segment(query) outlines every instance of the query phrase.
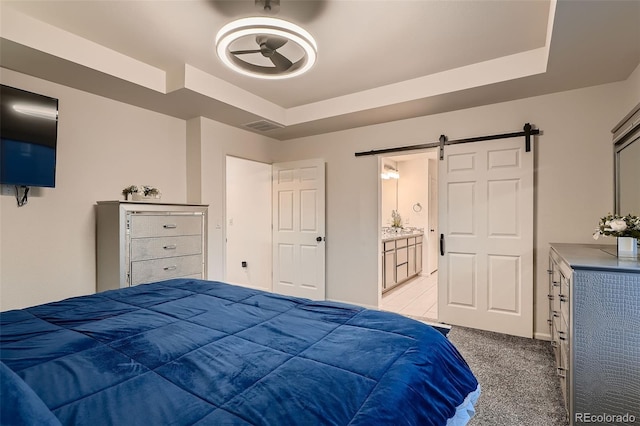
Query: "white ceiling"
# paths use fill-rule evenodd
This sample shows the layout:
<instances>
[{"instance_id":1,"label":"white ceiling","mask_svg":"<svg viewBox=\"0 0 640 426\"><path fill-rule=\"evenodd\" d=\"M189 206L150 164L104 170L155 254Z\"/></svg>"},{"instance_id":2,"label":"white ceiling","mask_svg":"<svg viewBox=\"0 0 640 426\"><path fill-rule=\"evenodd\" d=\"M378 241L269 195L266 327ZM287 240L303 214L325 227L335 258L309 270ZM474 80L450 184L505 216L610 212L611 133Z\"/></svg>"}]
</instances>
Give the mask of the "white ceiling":
<instances>
[{"instance_id":1,"label":"white ceiling","mask_svg":"<svg viewBox=\"0 0 640 426\"><path fill-rule=\"evenodd\" d=\"M261 133L276 139L286 139L562 91L626 79L640 62L640 1L514 0L282 0L277 17L297 23L314 35L318 44L318 63L306 75L286 80L258 80L236 74L223 66L214 53L215 34L223 25L237 18L261 14L252 0L205 1L201 0L154 0L14 1L0 0L0 66L185 119L203 116L235 126L265 119L285 127Z\"/></svg>"}]
</instances>

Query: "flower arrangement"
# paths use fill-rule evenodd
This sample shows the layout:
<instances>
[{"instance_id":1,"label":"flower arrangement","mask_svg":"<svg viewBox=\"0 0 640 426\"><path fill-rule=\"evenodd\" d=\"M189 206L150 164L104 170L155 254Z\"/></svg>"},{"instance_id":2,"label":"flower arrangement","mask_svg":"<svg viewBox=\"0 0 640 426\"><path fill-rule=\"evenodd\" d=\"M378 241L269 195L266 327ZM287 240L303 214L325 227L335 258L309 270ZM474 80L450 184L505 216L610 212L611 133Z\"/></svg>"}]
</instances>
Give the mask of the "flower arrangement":
<instances>
[{"instance_id":1,"label":"flower arrangement","mask_svg":"<svg viewBox=\"0 0 640 426\"><path fill-rule=\"evenodd\" d=\"M401 216L397 210L393 210L392 213L392 227L395 228L402 228L402 220Z\"/></svg>"},{"instance_id":2,"label":"flower arrangement","mask_svg":"<svg viewBox=\"0 0 640 426\"><path fill-rule=\"evenodd\" d=\"M139 187L135 185L130 186L126 187L122 190L122 194L123 194L126 200L128 200L128 196L133 194L140 195L140 197L146 197L150 198L152 197L159 198L161 192L157 188L147 185L143 185Z\"/></svg>"},{"instance_id":3,"label":"flower arrangement","mask_svg":"<svg viewBox=\"0 0 640 426\"><path fill-rule=\"evenodd\" d=\"M146 197L152 196L156 196L160 194L160 191L156 188L150 186L144 185L143 184L142 189L143 195Z\"/></svg>"},{"instance_id":4,"label":"flower arrangement","mask_svg":"<svg viewBox=\"0 0 640 426\"><path fill-rule=\"evenodd\" d=\"M601 218L598 227L592 237L597 240L601 235L605 236L624 237L640 238L640 217L631 214L623 216L617 214L613 215L610 212L608 215Z\"/></svg>"},{"instance_id":5,"label":"flower arrangement","mask_svg":"<svg viewBox=\"0 0 640 426\"><path fill-rule=\"evenodd\" d=\"M126 187L122 190L122 194L125 198L125 200L128 200L128 196L134 193L136 193L139 191L138 190L137 186L133 185Z\"/></svg>"}]
</instances>

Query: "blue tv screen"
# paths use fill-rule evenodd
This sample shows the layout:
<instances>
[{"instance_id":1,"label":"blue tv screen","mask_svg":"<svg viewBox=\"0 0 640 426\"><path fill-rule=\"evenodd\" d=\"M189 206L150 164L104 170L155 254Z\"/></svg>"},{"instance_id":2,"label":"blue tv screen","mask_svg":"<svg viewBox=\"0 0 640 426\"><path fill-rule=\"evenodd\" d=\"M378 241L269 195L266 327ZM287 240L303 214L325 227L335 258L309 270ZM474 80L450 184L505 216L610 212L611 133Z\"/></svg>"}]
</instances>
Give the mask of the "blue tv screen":
<instances>
[{"instance_id":1,"label":"blue tv screen","mask_svg":"<svg viewBox=\"0 0 640 426\"><path fill-rule=\"evenodd\" d=\"M57 99L33 93L7 86L1 84L0 101L0 184L6 184L24 186L55 187L57 139L58 107Z\"/></svg>"}]
</instances>

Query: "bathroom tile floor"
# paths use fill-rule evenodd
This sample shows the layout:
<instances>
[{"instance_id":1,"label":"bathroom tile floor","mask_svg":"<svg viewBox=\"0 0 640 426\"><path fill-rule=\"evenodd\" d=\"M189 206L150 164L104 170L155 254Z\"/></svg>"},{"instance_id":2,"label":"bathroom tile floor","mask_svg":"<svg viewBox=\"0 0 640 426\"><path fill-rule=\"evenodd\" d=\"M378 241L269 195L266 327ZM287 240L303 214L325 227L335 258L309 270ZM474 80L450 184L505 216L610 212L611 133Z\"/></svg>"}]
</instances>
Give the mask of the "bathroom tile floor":
<instances>
[{"instance_id":1,"label":"bathroom tile floor","mask_svg":"<svg viewBox=\"0 0 640 426\"><path fill-rule=\"evenodd\" d=\"M391 290L383 295L380 309L393 312L412 317L418 317L433 320L438 320L437 307L437 272L430 275L420 275Z\"/></svg>"}]
</instances>

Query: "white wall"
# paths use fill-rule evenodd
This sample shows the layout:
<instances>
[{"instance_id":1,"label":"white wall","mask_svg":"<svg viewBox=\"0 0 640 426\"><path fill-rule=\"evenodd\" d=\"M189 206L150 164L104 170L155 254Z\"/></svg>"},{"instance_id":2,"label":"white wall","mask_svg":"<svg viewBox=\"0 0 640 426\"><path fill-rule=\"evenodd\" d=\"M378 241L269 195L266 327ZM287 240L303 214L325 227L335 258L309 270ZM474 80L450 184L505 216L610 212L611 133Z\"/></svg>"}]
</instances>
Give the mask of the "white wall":
<instances>
[{"instance_id":1,"label":"white wall","mask_svg":"<svg viewBox=\"0 0 640 426\"><path fill-rule=\"evenodd\" d=\"M156 113L7 70L1 68L0 83L59 98L59 116L56 188L33 188L26 206L18 208L14 196L0 195L0 309L5 310L24 307L74 296L94 293L96 286L95 235L95 217L94 208L96 201L122 199L121 190L128 185L150 184L162 190L163 200L171 202L186 202L185 121Z\"/></svg>"},{"instance_id":2,"label":"white wall","mask_svg":"<svg viewBox=\"0 0 640 426\"><path fill-rule=\"evenodd\" d=\"M620 102L623 106L625 111L629 111L640 102L640 63L624 84L625 87L621 96Z\"/></svg>"},{"instance_id":3,"label":"white wall","mask_svg":"<svg viewBox=\"0 0 640 426\"><path fill-rule=\"evenodd\" d=\"M226 272L225 281L230 283L267 291L272 291L272 196L271 165L259 162L228 156L226 162ZM242 262L246 262L247 267L242 267Z\"/></svg>"},{"instance_id":4,"label":"white wall","mask_svg":"<svg viewBox=\"0 0 640 426\"><path fill-rule=\"evenodd\" d=\"M327 298L371 306L378 304L378 202L377 183L379 172L376 157L355 157L354 152L437 141L440 134L445 134L451 139L521 130L527 121L542 129L543 135L536 138L536 166L535 281L535 331L540 338L547 333L547 255L550 242L594 243L591 236L600 216L613 208L613 181L611 129L630 108L631 98L626 92L637 83L628 81L413 119L360 128L284 142L278 145L277 161L322 157L327 160Z\"/></svg>"},{"instance_id":5,"label":"white wall","mask_svg":"<svg viewBox=\"0 0 640 426\"><path fill-rule=\"evenodd\" d=\"M423 247L422 254L422 264L424 268L422 274L428 275L427 265L429 246L426 242L429 236L428 227L428 214L429 196L428 189L429 161L427 156L406 161L402 161L398 162L398 168L400 172L399 187L399 209L404 219L405 226L424 229ZM420 207L413 208L419 203Z\"/></svg>"},{"instance_id":6,"label":"white wall","mask_svg":"<svg viewBox=\"0 0 640 426\"><path fill-rule=\"evenodd\" d=\"M406 226L421 228L426 228L428 220L427 210L428 202L428 158L418 158L407 161L399 161L398 166L400 176L398 190L399 210L404 220ZM419 202L423 209L416 212L413 207Z\"/></svg>"}]
</instances>

